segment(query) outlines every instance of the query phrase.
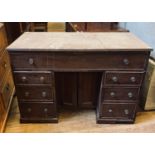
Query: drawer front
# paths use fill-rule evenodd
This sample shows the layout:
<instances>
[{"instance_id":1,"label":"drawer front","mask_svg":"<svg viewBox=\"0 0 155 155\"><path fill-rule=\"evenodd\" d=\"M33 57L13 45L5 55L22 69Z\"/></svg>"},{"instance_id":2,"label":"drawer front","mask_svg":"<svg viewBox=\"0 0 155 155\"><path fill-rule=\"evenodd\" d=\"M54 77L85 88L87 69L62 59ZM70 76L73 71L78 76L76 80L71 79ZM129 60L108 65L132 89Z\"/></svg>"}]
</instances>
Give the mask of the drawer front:
<instances>
[{"instance_id":1,"label":"drawer front","mask_svg":"<svg viewBox=\"0 0 155 155\"><path fill-rule=\"evenodd\" d=\"M8 55L9 54L5 51L0 59L0 84L6 72L9 70L10 66Z\"/></svg>"},{"instance_id":2,"label":"drawer front","mask_svg":"<svg viewBox=\"0 0 155 155\"><path fill-rule=\"evenodd\" d=\"M102 104L100 111L100 117L115 118L124 118L133 119L135 115L136 111L136 106L137 108L136 104Z\"/></svg>"},{"instance_id":3,"label":"drawer front","mask_svg":"<svg viewBox=\"0 0 155 155\"><path fill-rule=\"evenodd\" d=\"M11 54L10 56L11 60L11 64L14 70L34 70L32 69L38 70L36 69L40 70L42 68L46 68L47 66L47 58L46 54L36 53L28 53L24 52L26 53L15 54Z\"/></svg>"},{"instance_id":4,"label":"drawer front","mask_svg":"<svg viewBox=\"0 0 155 155\"><path fill-rule=\"evenodd\" d=\"M10 100L10 98L12 94L14 87L14 85L11 72L9 72L9 75L8 73L7 78L4 85L2 89L2 90L1 94L2 92L2 97L5 107L6 108L7 108Z\"/></svg>"},{"instance_id":5,"label":"drawer front","mask_svg":"<svg viewBox=\"0 0 155 155\"><path fill-rule=\"evenodd\" d=\"M106 72L105 74L104 85L141 85L143 77L143 73L129 72L122 72L118 71L112 72L108 71L110 72Z\"/></svg>"},{"instance_id":6,"label":"drawer front","mask_svg":"<svg viewBox=\"0 0 155 155\"><path fill-rule=\"evenodd\" d=\"M55 53L55 55L49 55L48 60L48 67L52 69L59 70L63 70L61 71L68 70L75 70L93 70L97 71L102 70L116 70L120 69L127 70L144 70L144 69L146 65L146 54L138 54L133 52L133 54L126 54L122 52L123 53L113 52L107 52L101 53L89 52L79 53L81 52L71 53L64 53L60 52L62 53Z\"/></svg>"},{"instance_id":7,"label":"drawer front","mask_svg":"<svg viewBox=\"0 0 155 155\"><path fill-rule=\"evenodd\" d=\"M19 108L21 117L24 118L41 118L56 117L57 115L56 105L52 102L44 103L39 102L41 103L31 103L21 102L23 103L19 103Z\"/></svg>"},{"instance_id":8,"label":"drawer front","mask_svg":"<svg viewBox=\"0 0 155 155\"><path fill-rule=\"evenodd\" d=\"M118 88L106 87L104 89L103 87L102 94L102 101L111 101L109 102L114 101L114 102L117 101L122 102L127 101L131 102L139 99L139 88L120 88L122 87Z\"/></svg>"},{"instance_id":9,"label":"drawer front","mask_svg":"<svg viewBox=\"0 0 155 155\"><path fill-rule=\"evenodd\" d=\"M23 101L53 101L54 99L54 88L50 86L36 86L31 85L27 86L17 86L16 89L18 100Z\"/></svg>"},{"instance_id":10,"label":"drawer front","mask_svg":"<svg viewBox=\"0 0 155 155\"><path fill-rule=\"evenodd\" d=\"M17 85L18 84L53 84L53 80L54 80L53 76L53 72L38 72L24 71L26 72L22 71L17 72L19 71L15 72L14 73L14 79Z\"/></svg>"}]
</instances>

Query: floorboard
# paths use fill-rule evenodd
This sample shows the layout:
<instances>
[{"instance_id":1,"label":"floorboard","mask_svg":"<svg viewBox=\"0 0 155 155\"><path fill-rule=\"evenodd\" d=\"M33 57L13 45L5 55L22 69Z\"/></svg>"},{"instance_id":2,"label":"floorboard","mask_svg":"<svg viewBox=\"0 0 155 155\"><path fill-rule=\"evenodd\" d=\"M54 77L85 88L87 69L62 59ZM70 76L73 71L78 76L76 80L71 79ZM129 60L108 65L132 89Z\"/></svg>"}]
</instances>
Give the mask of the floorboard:
<instances>
[{"instance_id":1,"label":"floorboard","mask_svg":"<svg viewBox=\"0 0 155 155\"><path fill-rule=\"evenodd\" d=\"M13 103L6 126L5 131L7 133L66 133L70 132L77 133L93 132L98 133L113 133L113 132L117 133L132 132L136 133L143 132L155 132L155 112L153 111L143 112L139 112L136 117L135 124L96 124L96 120L95 111L91 110L86 110L76 112L74 111L67 112L69 111L64 111L60 114L59 119L59 123L57 124L20 124L19 121L19 112L17 104L17 100L18 99L14 98Z\"/></svg>"}]
</instances>

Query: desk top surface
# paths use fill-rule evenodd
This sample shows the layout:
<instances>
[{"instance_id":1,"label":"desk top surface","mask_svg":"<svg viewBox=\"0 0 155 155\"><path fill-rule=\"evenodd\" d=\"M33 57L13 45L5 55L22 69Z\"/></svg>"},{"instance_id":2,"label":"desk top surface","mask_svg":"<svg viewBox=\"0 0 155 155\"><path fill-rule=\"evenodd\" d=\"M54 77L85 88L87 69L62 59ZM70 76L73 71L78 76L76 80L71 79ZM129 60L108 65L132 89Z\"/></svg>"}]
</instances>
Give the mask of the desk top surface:
<instances>
[{"instance_id":1,"label":"desk top surface","mask_svg":"<svg viewBox=\"0 0 155 155\"><path fill-rule=\"evenodd\" d=\"M119 51L148 51L152 50L151 47L139 39L131 33L127 32L27 32L22 35L8 47L8 51Z\"/></svg>"}]
</instances>

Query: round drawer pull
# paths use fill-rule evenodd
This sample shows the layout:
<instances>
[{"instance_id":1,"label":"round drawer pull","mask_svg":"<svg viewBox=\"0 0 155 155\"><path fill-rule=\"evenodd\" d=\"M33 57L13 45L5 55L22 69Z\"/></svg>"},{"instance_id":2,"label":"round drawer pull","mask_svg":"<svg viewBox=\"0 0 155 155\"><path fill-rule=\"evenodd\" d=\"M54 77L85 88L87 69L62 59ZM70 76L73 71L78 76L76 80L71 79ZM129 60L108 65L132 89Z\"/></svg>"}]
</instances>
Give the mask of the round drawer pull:
<instances>
[{"instance_id":1,"label":"round drawer pull","mask_svg":"<svg viewBox=\"0 0 155 155\"><path fill-rule=\"evenodd\" d=\"M129 114L129 110L127 109L125 109L124 112L127 116Z\"/></svg>"},{"instance_id":2,"label":"round drawer pull","mask_svg":"<svg viewBox=\"0 0 155 155\"><path fill-rule=\"evenodd\" d=\"M123 59L124 64L127 65L129 64L129 60L127 59Z\"/></svg>"},{"instance_id":3,"label":"round drawer pull","mask_svg":"<svg viewBox=\"0 0 155 155\"><path fill-rule=\"evenodd\" d=\"M132 98L133 96L132 92L129 92L128 95L129 98Z\"/></svg>"},{"instance_id":4,"label":"round drawer pull","mask_svg":"<svg viewBox=\"0 0 155 155\"><path fill-rule=\"evenodd\" d=\"M112 111L112 109L110 109L107 111L111 113Z\"/></svg>"},{"instance_id":5,"label":"round drawer pull","mask_svg":"<svg viewBox=\"0 0 155 155\"><path fill-rule=\"evenodd\" d=\"M136 78L134 77L132 77L130 78L131 82L135 82L136 80Z\"/></svg>"},{"instance_id":6,"label":"round drawer pull","mask_svg":"<svg viewBox=\"0 0 155 155\"><path fill-rule=\"evenodd\" d=\"M44 90L42 93L42 97L46 97L47 95L47 94Z\"/></svg>"},{"instance_id":7,"label":"round drawer pull","mask_svg":"<svg viewBox=\"0 0 155 155\"><path fill-rule=\"evenodd\" d=\"M30 108L28 108L27 111L30 112L33 110Z\"/></svg>"},{"instance_id":8,"label":"round drawer pull","mask_svg":"<svg viewBox=\"0 0 155 155\"><path fill-rule=\"evenodd\" d=\"M45 79L42 75L40 78L41 83L42 81L43 83Z\"/></svg>"},{"instance_id":9,"label":"round drawer pull","mask_svg":"<svg viewBox=\"0 0 155 155\"><path fill-rule=\"evenodd\" d=\"M34 62L33 58L29 58L29 64L32 65L34 64Z\"/></svg>"},{"instance_id":10,"label":"round drawer pull","mask_svg":"<svg viewBox=\"0 0 155 155\"><path fill-rule=\"evenodd\" d=\"M29 96L29 92L25 92L25 97L28 97Z\"/></svg>"},{"instance_id":11,"label":"round drawer pull","mask_svg":"<svg viewBox=\"0 0 155 155\"><path fill-rule=\"evenodd\" d=\"M47 108L44 108L44 109L45 114L48 110Z\"/></svg>"},{"instance_id":12,"label":"round drawer pull","mask_svg":"<svg viewBox=\"0 0 155 155\"><path fill-rule=\"evenodd\" d=\"M112 81L115 82L119 81L118 80L118 79L115 75L113 78L112 76Z\"/></svg>"},{"instance_id":13,"label":"round drawer pull","mask_svg":"<svg viewBox=\"0 0 155 155\"><path fill-rule=\"evenodd\" d=\"M115 97L115 92L111 92L110 95L111 97Z\"/></svg>"},{"instance_id":14,"label":"round drawer pull","mask_svg":"<svg viewBox=\"0 0 155 155\"><path fill-rule=\"evenodd\" d=\"M26 82L27 78L24 76L20 79L22 79L22 82Z\"/></svg>"}]
</instances>

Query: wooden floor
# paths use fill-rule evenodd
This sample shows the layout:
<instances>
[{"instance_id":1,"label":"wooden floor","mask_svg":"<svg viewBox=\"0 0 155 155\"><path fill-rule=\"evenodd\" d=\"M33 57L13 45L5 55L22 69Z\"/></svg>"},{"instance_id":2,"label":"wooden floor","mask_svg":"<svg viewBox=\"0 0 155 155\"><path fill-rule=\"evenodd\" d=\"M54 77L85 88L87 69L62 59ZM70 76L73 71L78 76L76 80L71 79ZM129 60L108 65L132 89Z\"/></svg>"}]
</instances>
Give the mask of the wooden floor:
<instances>
[{"instance_id":1,"label":"wooden floor","mask_svg":"<svg viewBox=\"0 0 155 155\"><path fill-rule=\"evenodd\" d=\"M60 114L59 119L59 123L57 124L20 124L19 121L19 112L16 98L15 98L10 112L6 127L5 132L18 133L40 133L49 132L47 133L54 132L100 132L98 133L107 132L155 132L155 113L154 111L148 112L142 112L138 113L136 119L135 124L96 124L96 120L95 111L91 110L88 110L77 112L70 111L69 113L65 111Z\"/></svg>"}]
</instances>

